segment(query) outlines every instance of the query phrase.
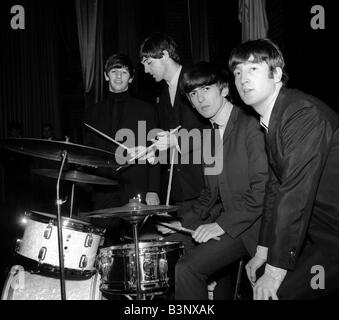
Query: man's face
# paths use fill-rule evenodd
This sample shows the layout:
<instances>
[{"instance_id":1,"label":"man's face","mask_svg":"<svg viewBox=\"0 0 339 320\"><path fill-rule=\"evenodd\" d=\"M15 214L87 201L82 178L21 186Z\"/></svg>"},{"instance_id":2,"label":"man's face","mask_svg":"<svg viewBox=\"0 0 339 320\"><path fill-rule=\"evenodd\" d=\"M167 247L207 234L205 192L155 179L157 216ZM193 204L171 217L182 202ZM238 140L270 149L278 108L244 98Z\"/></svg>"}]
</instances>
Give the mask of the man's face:
<instances>
[{"instance_id":1,"label":"man's face","mask_svg":"<svg viewBox=\"0 0 339 320\"><path fill-rule=\"evenodd\" d=\"M208 119L212 118L219 112L223 105L225 101L225 97L227 96L228 92L228 88L221 88L216 84L212 84L214 85L209 85L197 88L193 90L188 94L190 101L195 109L204 117Z\"/></svg>"},{"instance_id":2,"label":"man's face","mask_svg":"<svg viewBox=\"0 0 339 320\"><path fill-rule=\"evenodd\" d=\"M262 62L256 63L250 61L254 59L250 56L250 59L246 62L238 64L234 70L235 82L236 87L240 96L244 103L251 106L256 109L266 105L270 100L271 96L274 94L277 82L281 82L279 76L274 73L271 77L268 64L266 62Z\"/></svg>"},{"instance_id":3,"label":"man's face","mask_svg":"<svg viewBox=\"0 0 339 320\"><path fill-rule=\"evenodd\" d=\"M106 81L109 81L109 91L116 93L127 91L130 83L133 81L127 68L112 68L108 73L107 75L105 72L105 77Z\"/></svg>"},{"instance_id":4,"label":"man's face","mask_svg":"<svg viewBox=\"0 0 339 320\"><path fill-rule=\"evenodd\" d=\"M166 64L163 58L158 58L160 59L154 58L150 58L152 57L146 58L144 57L142 60L142 64L144 65L144 69L145 73L150 73L148 74L152 75L156 82L160 82L160 81L165 79L166 74L167 70Z\"/></svg>"}]
</instances>

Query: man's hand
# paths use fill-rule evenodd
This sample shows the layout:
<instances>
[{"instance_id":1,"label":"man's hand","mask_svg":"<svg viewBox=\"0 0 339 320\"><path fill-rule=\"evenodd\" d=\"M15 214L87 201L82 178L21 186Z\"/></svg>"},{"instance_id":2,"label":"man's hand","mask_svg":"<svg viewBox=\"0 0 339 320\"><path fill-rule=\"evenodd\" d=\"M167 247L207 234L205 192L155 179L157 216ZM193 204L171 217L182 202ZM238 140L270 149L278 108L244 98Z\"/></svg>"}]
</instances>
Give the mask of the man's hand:
<instances>
[{"instance_id":1,"label":"man's hand","mask_svg":"<svg viewBox=\"0 0 339 320\"><path fill-rule=\"evenodd\" d=\"M147 205L158 205L160 204L160 200L157 193L151 192L147 192L146 194L146 198L145 200Z\"/></svg>"},{"instance_id":2,"label":"man's hand","mask_svg":"<svg viewBox=\"0 0 339 320\"><path fill-rule=\"evenodd\" d=\"M209 223L211 224L207 224L201 225L196 229L192 235L193 238L196 242L200 243L204 243L215 237L221 236L225 233L223 229L217 224L219 223Z\"/></svg>"},{"instance_id":3,"label":"man's hand","mask_svg":"<svg viewBox=\"0 0 339 320\"><path fill-rule=\"evenodd\" d=\"M175 233L177 231L175 231L171 229L161 225L157 225L157 227L158 231L162 233L163 234ZM180 221L173 221L169 223L167 224L169 224L176 228L180 229L181 227L182 229L182 225Z\"/></svg>"},{"instance_id":4,"label":"man's hand","mask_svg":"<svg viewBox=\"0 0 339 320\"><path fill-rule=\"evenodd\" d=\"M287 273L287 271L283 269L279 268L266 264L265 271L262 277L258 279L253 289L253 300L268 300L271 298L274 300L278 300L277 292L279 288Z\"/></svg>"},{"instance_id":5,"label":"man's hand","mask_svg":"<svg viewBox=\"0 0 339 320\"><path fill-rule=\"evenodd\" d=\"M152 141L156 143L155 145L156 147L159 151L163 151L175 146L180 153L180 147L179 149L178 141L176 135L167 131L162 131L157 134L157 138L152 140Z\"/></svg>"},{"instance_id":6,"label":"man's hand","mask_svg":"<svg viewBox=\"0 0 339 320\"><path fill-rule=\"evenodd\" d=\"M146 154L146 149L148 149L144 146L138 146L136 147L127 149L129 150L127 151L131 158L131 159L135 157L140 160L143 161L147 160L150 164L153 164L155 161L155 153L152 148L151 150L149 150Z\"/></svg>"},{"instance_id":7,"label":"man's hand","mask_svg":"<svg viewBox=\"0 0 339 320\"><path fill-rule=\"evenodd\" d=\"M245 267L248 278L253 286L255 285L256 279L256 272L266 261L266 259L264 259L255 255L246 265Z\"/></svg>"}]
</instances>

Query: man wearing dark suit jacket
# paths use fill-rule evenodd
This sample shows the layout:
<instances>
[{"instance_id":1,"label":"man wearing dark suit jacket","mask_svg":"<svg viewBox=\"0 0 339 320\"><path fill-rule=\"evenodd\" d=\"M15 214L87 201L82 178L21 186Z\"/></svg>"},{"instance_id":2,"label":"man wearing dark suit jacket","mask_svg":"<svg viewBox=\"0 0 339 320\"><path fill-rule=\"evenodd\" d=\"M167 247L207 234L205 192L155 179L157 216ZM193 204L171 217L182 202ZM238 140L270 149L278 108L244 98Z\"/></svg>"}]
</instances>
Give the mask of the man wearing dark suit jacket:
<instances>
[{"instance_id":1,"label":"man wearing dark suit jacket","mask_svg":"<svg viewBox=\"0 0 339 320\"><path fill-rule=\"evenodd\" d=\"M232 104L228 98L229 92L227 72L217 65L205 62L195 65L183 74L182 87L192 105L202 116L210 121L213 127L218 127L210 138L208 134L211 130L206 130L203 139L203 150L210 150L210 145L215 159L219 159L212 164L208 156L209 152L203 152L205 186L202 190L200 196L194 203L191 210L184 213L182 222L172 222L178 229L182 226L195 230L192 236L195 243L185 240L186 254L177 262L175 276L175 299L187 299L202 300L208 298L207 285L210 276L246 255L254 256L258 236L264 196L265 185L267 178L267 162L264 144L264 137L258 120L254 116L245 114L240 108ZM160 231L166 233L169 229L159 227ZM220 237L219 241L212 239L216 237Z\"/></svg>"},{"instance_id":2,"label":"man wearing dark suit jacket","mask_svg":"<svg viewBox=\"0 0 339 320\"><path fill-rule=\"evenodd\" d=\"M105 78L109 85L109 90L107 99L91 107L86 110L85 118L85 122L133 150L136 145L146 145L148 132L157 127L157 116L153 106L131 96L129 85L133 82L134 68L131 60L126 54L115 54L108 58L105 67ZM113 174L112 170L106 168L96 169L95 173L119 180L119 186L93 186L92 201L93 199L93 209L100 209L125 205L131 198L136 197L140 194L142 201L149 205L157 205L160 203L158 195L160 190L160 165L150 165L146 162L134 164L121 170L117 173ZM91 146L112 152L116 147L113 143L88 129L85 130L85 143ZM126 129L126 137L117 137L119 132L123 135ZM134 139L128 136L128 132L132 134ZM144 137L140 137L140 133L144 134Z\"/></svg>"},{"instance_id":3,"label":"man wearing dark suit jacket","mask_svg":"<svg viewBox=\"0 0 339 320\"><path fill-rule=\"evenodd\" d=\"M171 37L160 33L155 33L144 40L140 47L140 57L146 73L151 74L157 83L165 79L167 86L162 92L158 100L156 105L159 117L159 124L161 129L168 131L177 127L180 125L182 129L190 130L195 128L200 130L207 125L206 121L194 110L193 110L185 97L181 95L178 85L183 73L183 68L180 63L180 58L177 49L177 45ZM174 166L171 198L176 204L180 204L185 207L189 207L192 201L198 197L203 185L203 178L200 164L193 164L191 160L187 164L182 164L180 154L177 162ZM160 151L164 151L171 146L178 145L178 142L174 135L170 135L164 132L158 141L157 146ZM169 174L167 164L162 167L161 181L162 189L162 201L165 198Z\"/></svg>"},{"instance_id":4,"label":"man wearing dark suit jacket","mask_svg":"<svg viewBox=\"0 0 339 320\"><path fill-rule=\"evenodd\" d=\"M270 167L268 184L266 190L263 221L256 255L246 266L248 276L254 286L254 299L311 299L324 297L339 289L339 192L339 116L332 109L316 98L296 90L286 89L283 85L286 81L286 75L284 71L284 59L278 47L268 38L247 42L234 49L229 60L229 65L235 76L235 83L240 96L245 103L252 106L261 118L261 123L266 131L266 143ZM264 274L256 281L256 271L266 262Z\"/></svg>"}]
</instances>

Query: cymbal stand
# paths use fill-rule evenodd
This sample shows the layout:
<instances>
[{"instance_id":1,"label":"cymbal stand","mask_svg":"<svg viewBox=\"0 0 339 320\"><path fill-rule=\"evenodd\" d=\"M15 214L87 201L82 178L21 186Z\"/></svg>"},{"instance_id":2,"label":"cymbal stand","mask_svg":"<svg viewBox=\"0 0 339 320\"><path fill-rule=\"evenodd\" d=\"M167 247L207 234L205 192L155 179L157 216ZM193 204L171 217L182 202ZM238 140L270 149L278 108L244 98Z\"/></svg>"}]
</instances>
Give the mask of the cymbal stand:
<instances>
[{"instance_id":1,"label":"cymbal stand","mask_svg":"<svg viewBox=\"0 0 339 320\"><path fill-rule=\"evenodd\" d=\"M140 265L139 250L138 227L138 221L136 220L131 221L131 222L133 226L133 235L135 250L136 273L136 277L137 287L136 294L137 300L142 300L141 288Z\"/></svg>"},{"instance_id":2,"label":"cymbal stand","mask_svg":"<svg viewBox=\"0 0 339 320\"><path fill-rule=\"evenodd\" d=\"M60 275L61 300L66 300L65 282L64 261L63 246L62 225L61 210L61 206L63 202L60 198L60 181L62 172L66 161L67 155L68 154L66 150L65 150L61 153L62 161L56 186L57 198L56 202L57 204L57 218L58 240L59 257Z\"/></svg>"},{"instance_id":3,"label":"cymbal stand","mask_svg":"<svg viewBox=\"0 0 339 320\"><path fill-rule=\"evenodd\" d=\"M74 195L75 183L73 183L72 186L71 198L70 211L70 218L72 218L73 212L74 199Z\"/></svg>"}]
</instances>

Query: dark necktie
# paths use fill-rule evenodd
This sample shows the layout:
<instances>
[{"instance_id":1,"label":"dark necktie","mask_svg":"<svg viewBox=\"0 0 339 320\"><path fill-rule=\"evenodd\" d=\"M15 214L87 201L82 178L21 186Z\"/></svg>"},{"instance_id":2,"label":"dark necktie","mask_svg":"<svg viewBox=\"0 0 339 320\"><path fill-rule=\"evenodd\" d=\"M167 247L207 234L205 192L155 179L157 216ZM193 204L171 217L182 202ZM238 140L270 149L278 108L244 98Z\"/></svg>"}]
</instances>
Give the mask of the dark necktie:
<instances>
[{"instance_id":1,"label":"dark necktie","mask_svg":"<svg viewBox=\"0 0 339 320\"><path fill-rule=\"evenodd\" d=\"M216 135L219 134L217 130L219 129L219 125L217 123L213 123L211 133L211 153L213 157L215 154L216 141L219 141L217 140L216 139Z\"/></svg>"}]
</instances>

